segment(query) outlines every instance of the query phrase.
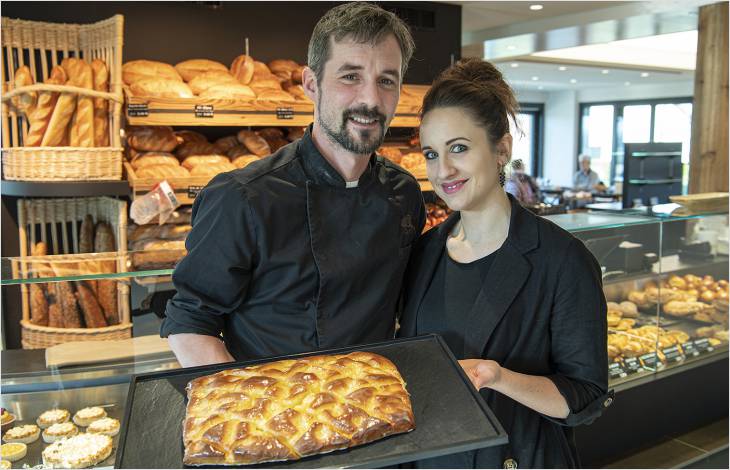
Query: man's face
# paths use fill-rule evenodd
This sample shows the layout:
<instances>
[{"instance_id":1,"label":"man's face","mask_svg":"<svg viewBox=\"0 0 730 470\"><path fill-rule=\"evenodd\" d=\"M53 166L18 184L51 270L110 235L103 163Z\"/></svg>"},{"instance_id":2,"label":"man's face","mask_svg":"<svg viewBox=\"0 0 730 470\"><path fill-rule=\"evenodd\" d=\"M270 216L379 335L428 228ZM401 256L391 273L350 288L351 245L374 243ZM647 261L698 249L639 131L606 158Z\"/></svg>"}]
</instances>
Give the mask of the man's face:
<instances>
[{"instance_id":1,"label":"man's face","mask_svg":"<svg viewBox=\"0 0 730 470\"><path fill-rule=\"evenodd\" d=\"M401 51L398 43L393 35L388 35L375 45L356 43L346 38L339 42L330 39L330 59L325 63L321 78L316 84L316 96L312 97L317 104L317 122L322 128L329 140L351 153L362 155L370 155L382 144L388 127L394 115L400 92Z\"/></svg>"},{"instance_id":2,"label":"man's face","mask_svg":"<svg viewBox=\"0 0 730 470\"><path fill-rule=\"evenodd\" d=\"M591 165L591 163L589 159L582 159L580 162L580 164L582 171L586 172L590 171Z\"/></svg>"}]
</instances>

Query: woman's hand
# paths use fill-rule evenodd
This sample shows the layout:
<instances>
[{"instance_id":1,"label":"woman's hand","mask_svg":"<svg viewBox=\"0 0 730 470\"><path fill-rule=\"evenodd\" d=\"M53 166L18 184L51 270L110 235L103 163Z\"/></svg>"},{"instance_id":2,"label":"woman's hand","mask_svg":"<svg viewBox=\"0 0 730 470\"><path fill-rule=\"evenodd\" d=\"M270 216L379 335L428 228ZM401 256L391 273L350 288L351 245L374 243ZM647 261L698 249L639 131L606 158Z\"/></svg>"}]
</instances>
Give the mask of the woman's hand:
<instances>
[{"instance_id":1,"label":"woman's hand","mask_svg":"<svg viewBox=\"0 0 730 470\"><path fill-rule=\"evenodd\" d=\"M491 388L500 381L502 369L499 364L493 360L471 359L466 359L458 361L477 390L487 387Z\"/></svg>"}]
</instances>

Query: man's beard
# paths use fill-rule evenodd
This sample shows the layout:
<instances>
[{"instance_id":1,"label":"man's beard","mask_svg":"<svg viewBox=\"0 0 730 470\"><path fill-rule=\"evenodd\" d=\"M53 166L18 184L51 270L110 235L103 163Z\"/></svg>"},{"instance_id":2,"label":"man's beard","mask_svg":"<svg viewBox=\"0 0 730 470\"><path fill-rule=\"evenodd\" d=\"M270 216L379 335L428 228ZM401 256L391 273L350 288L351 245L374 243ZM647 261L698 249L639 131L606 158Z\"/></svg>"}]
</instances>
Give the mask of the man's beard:
<instances>
[{"instance_id":1,"label":"man's beard","mask_svg":"<svg viewBox=\"0 0 730 470\"><path fill-rule=\"evenodd\" d=\"M319 115L319 123L331 140L337 143L346 150L354 154L369 155L376 151L381 145L385 136L386 117L375 108L371 109L362 106L357 108L343 111L342 116L341 124L339 129L335 129ZM375 135L377 130L368 130L356 131L359 135L360 139L353 138L347 128L347 124L349 119L353 114L368 119L376 119L379 126L379 135Z\"/></svg>"}]
</instances>

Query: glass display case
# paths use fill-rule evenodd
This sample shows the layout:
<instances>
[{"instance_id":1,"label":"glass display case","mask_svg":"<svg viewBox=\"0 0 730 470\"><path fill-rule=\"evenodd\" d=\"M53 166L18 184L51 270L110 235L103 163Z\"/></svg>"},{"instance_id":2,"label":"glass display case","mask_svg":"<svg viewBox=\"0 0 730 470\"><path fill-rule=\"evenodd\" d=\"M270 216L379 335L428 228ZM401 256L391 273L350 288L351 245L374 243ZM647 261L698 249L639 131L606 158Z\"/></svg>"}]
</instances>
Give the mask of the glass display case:
<instances>
[{"instance_id":1,"label":"glass display case","mask_svg":"<svg viewBox=\"0 0 730 470\"><path fill-rule=\"evenodd\" d=\"M678 217L667 217L587 212L546 217L582 240L601 265L607 308L609 371L610 385L615 386L643 377L714 358L728 357L728 213Z\"/></svg>"}]
</instances>

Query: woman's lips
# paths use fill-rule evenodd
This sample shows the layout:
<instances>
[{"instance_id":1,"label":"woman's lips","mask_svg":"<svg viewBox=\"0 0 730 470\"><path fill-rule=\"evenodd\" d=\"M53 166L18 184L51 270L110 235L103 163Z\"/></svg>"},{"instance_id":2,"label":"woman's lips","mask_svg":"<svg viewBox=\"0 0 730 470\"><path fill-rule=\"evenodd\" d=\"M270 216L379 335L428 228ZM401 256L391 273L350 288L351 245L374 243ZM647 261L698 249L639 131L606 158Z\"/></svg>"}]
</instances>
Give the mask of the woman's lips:
<instances>
[{"instance_id":1,"label":"woman's lips","mask_svg":"<svg viewBox=\"0 0 730 470\"><path fill-rule=\"evenodd\" d=\"M449 195L453 194L461 190L464 185L468 180L464 179L462 180L458 180L446 183L442 183L441 186L444 192Z\"/></svg>"}]
</instances>

